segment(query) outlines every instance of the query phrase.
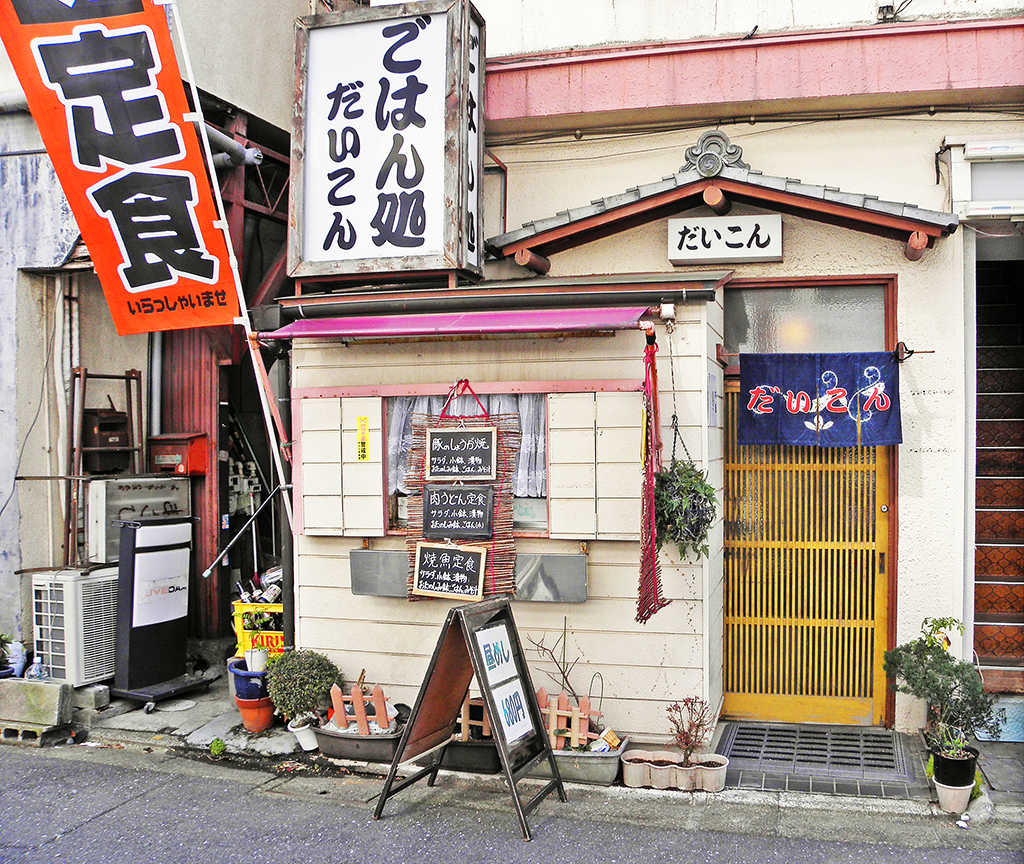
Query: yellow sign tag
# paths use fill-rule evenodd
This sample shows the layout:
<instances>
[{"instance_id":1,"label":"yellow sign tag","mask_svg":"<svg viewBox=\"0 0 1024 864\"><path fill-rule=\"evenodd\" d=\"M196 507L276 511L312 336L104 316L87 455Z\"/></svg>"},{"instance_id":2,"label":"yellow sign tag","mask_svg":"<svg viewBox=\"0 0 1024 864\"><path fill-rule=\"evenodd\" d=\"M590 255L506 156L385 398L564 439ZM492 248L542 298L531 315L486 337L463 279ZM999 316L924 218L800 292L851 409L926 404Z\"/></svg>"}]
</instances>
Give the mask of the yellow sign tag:
<instances>
[{"instance_id":1,"label":"yellow sign tag","mask_svg":"<svg viewBox=\"0 0 1024 864\"><path fill-rule=\"evenodd\" d=\"M365 461L369 461L369 416L361 416L357 418L357 461L361 462Z\"/></svg>"}]
</instances>

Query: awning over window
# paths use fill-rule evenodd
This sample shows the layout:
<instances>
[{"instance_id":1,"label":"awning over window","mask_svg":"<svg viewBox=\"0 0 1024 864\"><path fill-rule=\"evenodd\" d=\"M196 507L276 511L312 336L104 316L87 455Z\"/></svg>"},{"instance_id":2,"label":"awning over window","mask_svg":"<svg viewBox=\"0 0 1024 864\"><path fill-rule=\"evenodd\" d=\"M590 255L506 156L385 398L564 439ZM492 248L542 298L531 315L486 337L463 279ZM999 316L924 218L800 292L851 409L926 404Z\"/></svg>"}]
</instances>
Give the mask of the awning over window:
<instances>
[{"instance_id":1,"label":"awning over window","mask_svg":"<svg viewBox=\"0 0 1024 864\"><path fill-rule=\"evenodd\" d=\"M533 309L510 311L479 311L387 316L339 317L297 320L276 331L260 333L260 337L266 339L311 338L336 338L345 339L439 335L568 332L585 332L632 329L649 307L632 307L555 309Z\"/></svg>"}]
</instances>

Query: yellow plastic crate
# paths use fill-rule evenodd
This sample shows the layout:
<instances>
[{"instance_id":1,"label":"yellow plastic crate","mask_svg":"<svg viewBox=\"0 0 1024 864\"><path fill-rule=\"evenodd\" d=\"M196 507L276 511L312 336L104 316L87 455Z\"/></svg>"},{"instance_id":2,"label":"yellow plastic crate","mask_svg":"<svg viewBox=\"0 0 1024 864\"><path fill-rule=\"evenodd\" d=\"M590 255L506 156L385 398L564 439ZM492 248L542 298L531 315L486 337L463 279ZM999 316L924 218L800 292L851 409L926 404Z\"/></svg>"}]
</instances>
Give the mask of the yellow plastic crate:
<instances>
[{"instance_id":1,"label":"yellow plastic crate","mask_svg":"<svg viewBox=\"0 0 1024 864\"><path fill-rule=\"evenodd\" d=\"M236 657L242 657L245 650L254 647L267 647L270 655L283 654L284 633L279 631L262 631L258 634L244 628L243 615L250 612L263 613L283 613L283 604L277 603L245 603L237 601L232 603L233 609L232 617L237 643Z\"/></svg>"}]
</instances>

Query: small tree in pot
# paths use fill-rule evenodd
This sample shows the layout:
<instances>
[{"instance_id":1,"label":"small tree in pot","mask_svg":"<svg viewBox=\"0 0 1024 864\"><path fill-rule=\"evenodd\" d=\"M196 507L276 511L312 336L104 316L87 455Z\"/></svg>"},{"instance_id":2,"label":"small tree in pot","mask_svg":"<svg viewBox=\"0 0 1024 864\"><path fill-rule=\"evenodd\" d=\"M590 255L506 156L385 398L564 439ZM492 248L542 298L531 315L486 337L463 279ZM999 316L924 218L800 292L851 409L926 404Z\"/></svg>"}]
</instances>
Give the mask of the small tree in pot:
<instances>
[{"instance_id":1,"label":"small tree in pot","mask_svg":"<svg viewBox=\"0 0 1024 864\"><path fill-rule=\"evenodd\" d=\"M933 754L935 781L950 786L961 786L973 783L977 750L967 746L967 737L982 731L998 736L1004 712L995 710L995 696L985 693L980 673L972 663L958 659L949 652L946 634L954 629L963 634L964 625L955 618L925 618L920 636L884 653L884 672L893 682L893 689L922 699L927 705L926 739Z\"/></svg>"},{"instance_id":2,"label":"small tree in pot","mask_svg":"<svg viewBox=\"0 0 1024 864\"><path fill-rule=\"evenodd\" d=\"M344 687L344 679L337 666L325 655L309 649L287 651L271 659L267 677L267 690L275 705L289 720L288 728L296 734L304 748L313 749L316 745L314 739L312 748L308 748L298 732L319 721L320 712L330 706L330 691L333 684Z\"/></svg>"}]
</instances>

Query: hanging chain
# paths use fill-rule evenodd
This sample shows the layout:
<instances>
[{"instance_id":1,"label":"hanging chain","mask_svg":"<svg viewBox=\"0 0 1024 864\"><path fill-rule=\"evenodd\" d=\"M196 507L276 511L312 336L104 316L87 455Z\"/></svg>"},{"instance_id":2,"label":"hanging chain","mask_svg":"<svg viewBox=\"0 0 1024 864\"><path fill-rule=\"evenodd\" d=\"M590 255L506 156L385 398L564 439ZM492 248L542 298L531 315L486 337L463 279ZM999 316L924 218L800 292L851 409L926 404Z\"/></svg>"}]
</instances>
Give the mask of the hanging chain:
<instances>
[{"instance_id":1,"label":"hanging chain","mask_svg":"<svg viewBox=\"0 0 1024 864\"><path fill-rule=\"evenodd\" d=\"M688 461L693 464L693 460L679 431L674 358L672 347L675 322L669 319L666 323L667 337L669 353L670 373L672 392L672 400L673 410L671 424L673 432L672 453L671 459L674 464L676 460L676 446L677 440L682 445Z\"/></svg>"}]
</instances>

